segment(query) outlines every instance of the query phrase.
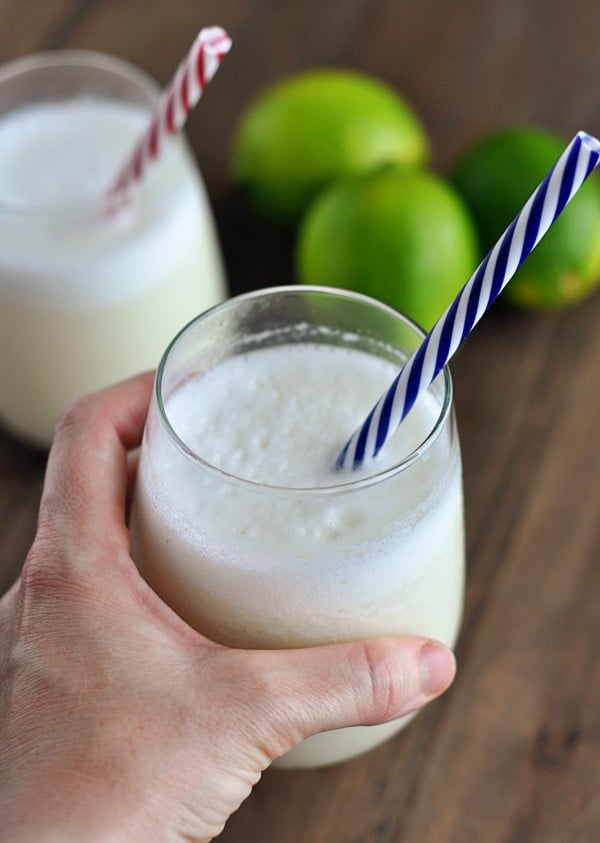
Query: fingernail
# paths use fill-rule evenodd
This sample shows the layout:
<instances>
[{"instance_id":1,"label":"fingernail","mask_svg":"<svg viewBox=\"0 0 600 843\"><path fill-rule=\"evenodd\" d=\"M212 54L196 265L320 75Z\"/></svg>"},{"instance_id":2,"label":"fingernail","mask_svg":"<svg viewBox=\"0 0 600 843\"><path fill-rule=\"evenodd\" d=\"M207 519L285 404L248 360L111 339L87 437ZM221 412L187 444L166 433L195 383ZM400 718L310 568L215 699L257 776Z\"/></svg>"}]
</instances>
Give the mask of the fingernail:
<instances>
[{"instance_id":1,"label":"fingernail","mask_svg":"<svg viewBox=\"0 0 600 843\"><path fill-rule=\"evenodd\" d=\"M428 696L436 696L443 692L451 683L455 675L456 665L454 655L448 648L441 644L433 641L427 641L422 647L420 653L420 662L422 689L423 693Z\"/></svg>"}]
</instances>

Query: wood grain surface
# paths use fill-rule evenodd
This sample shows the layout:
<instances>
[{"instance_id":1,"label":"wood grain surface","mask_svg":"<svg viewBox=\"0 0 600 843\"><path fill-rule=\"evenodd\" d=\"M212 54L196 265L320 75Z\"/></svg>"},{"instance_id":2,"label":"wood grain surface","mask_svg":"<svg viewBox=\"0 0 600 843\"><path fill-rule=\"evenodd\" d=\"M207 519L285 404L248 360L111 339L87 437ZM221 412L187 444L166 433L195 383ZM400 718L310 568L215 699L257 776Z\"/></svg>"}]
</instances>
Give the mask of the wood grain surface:
<instances>
[{"instance_id":1,"label":"wood grain surface","mask_svg":"<svg viewBox=\"0 0 600 843\"><path fill-rule=\"evenodd\" d=\"M598 294L580 306L562 313L524 314L496 305L461 351L452 367L465 469L468 553L468 581L465 619L458 647L459 675L451 692L420 715L404 733L362 758L332 768L307 772L268 771L249 799L231 819L220 839L227 843L594 843L600 839L600 474L600 298ZM542 124L569 137L578 129L600 133L600 6L591 0L404 0L298 0L294 4L267 0L212 0L2 0L0 7L0 62L41 49L74 47L104 50L134 61L165 83L199 27L217 22L230 30L235 46L190 122L188 131L214 207L233 292L292 280L292 234L257 221L233 188L229 168L230 142L242 110L265 85L304 67L334 65L358 68L388 80L412 101L433 139L434 167L443 173L466 143L488 130L506 124ZM0 593L14 579L33 536L45 457L0 433Z\"/></svg>"}]
</instances>

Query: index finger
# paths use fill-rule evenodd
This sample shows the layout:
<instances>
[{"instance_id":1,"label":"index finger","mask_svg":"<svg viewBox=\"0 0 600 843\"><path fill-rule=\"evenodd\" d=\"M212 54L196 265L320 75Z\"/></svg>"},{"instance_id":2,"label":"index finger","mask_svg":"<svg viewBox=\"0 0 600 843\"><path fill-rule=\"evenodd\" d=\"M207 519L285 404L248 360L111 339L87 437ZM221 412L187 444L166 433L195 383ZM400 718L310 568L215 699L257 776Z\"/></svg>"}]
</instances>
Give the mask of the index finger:
<instances>
[{"instance_id":1,"label":"index finger","mask_svg":"<svg viewBox=\"0 0 600 843\"><path fill-rule=\"evenodd\" d=\"M112 536L120 540L126 536L125 516L128 475L127 452L140 444L152 390L154 373L148 372L79 399L66 410L58 423L49 457L40 507L38 532L48 530L65 541L88 549Z\"/></svg>"}]
</instances>

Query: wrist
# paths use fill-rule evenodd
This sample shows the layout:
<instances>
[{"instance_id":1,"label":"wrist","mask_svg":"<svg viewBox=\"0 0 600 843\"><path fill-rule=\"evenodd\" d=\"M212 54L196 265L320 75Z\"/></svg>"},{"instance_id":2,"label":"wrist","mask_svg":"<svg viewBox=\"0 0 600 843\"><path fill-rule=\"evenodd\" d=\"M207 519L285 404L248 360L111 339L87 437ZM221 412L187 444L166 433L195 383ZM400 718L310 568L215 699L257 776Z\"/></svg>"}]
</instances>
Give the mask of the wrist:
<instances>
[{"instance_id":1,"label":"wrist","mask_svg":"<svg viewBox=\"0 0 600 843\"><path fill-rule=\"evenodd\" d=\"M131 822L121 816L104 816L100 814L95 816L58 816L48 815L30 805L27 815L14 815L5 823L0 812L0 822L3 832L11 843L80 843L84 840L89 843L149 843L158 838L154 837L152 832L145 833L138 822Z\"/></svg>"},{"instance_id":2,"label":"wrist","mask_svg":"<svg viewBox=\"0 0 600 843\"><path fill-rule=\"evenodd\" d=\"M143 801L122 786L114 789L106 788L83 776L70 781L63 773L59 776L45 775L42 781L13 781L0 791L0 828L6 840L17 843L79 843L84 840L88 843L149 843L160 838L160 827L143 805Z\"/></svg>"}]
</instances>

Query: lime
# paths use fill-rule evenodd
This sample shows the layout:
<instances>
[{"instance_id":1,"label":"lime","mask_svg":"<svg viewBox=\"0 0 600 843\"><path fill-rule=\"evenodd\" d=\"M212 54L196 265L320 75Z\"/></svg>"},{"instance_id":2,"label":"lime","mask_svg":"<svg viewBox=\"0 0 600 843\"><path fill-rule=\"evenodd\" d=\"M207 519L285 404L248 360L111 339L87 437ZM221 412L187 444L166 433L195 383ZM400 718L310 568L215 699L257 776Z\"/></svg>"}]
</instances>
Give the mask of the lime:
<instances>
[{"instance_id":1,"label":"lime","mask_svg":"<svg viewBox=\"0 0 600 843\"><path fill-rule=\"evenodd\" d=\"M486 252L492 247L538 185L545 177L565 147L565 143L553 134L538 129L513 128L500 131L482 140L466 153L451 175L451 179L471 210L477 225L482 245ZM531 308L548 308L565 306L582 298L600 282L600 185L593 175L583 186L506 287L504 295L515 304Z\"/></svg>"},{"instance_id":2,"label":"lime","mask_svg":"<svg viewBox=\"0 0 600 843\"><path fill-rule=\"evenodd\" d=\"M242 119L235 138L233 162L235 179L244 187L257 210L278 221L291 222L296 220L309 201L323 186L340 177L371 170L386 162L421 165L427 159L428 145L424 130L410 107L393 89L370 77L352 71L323 69L304 73L288 78L265 91L259 99L249 107Z\"/></svg>"},{"instance_id":3,"label":"lime","mask_svg":"<svg viewBox=\"0 0 600 843\"><path fill-rule=\"evenodd\" d=\"M476 233L470 215L452 187L432 173L391 165L369 174L332 185L317 198L309 210L300 228L297 251L297 274L301 282L348 288L377 298L408 315L426 329L431 328L476 267L478 254Z\"/></svg>"}]
</instances>

